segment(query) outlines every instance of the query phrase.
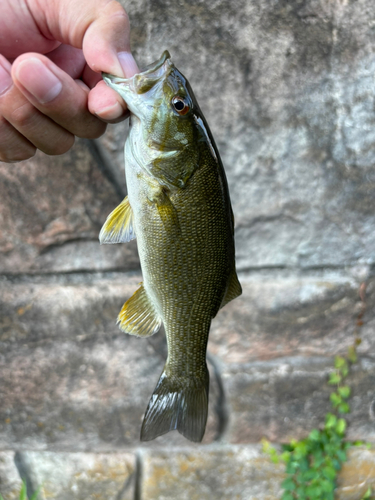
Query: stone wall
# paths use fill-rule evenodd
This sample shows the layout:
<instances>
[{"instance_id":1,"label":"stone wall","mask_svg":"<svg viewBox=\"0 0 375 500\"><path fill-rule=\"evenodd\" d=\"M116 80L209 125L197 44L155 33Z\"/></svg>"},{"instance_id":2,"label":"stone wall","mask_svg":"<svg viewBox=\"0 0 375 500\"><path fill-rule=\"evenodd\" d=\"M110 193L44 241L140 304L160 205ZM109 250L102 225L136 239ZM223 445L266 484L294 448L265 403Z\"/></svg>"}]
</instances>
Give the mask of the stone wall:
<instances>
[{"instance_id":1,"label":"stone wall","mask_svg":"<svg viewBox=\"0 0 375 500\"><path fill-rule=\"evenodd\" d=\"M236 222L237 267L244 294L224 308L213 322L207 351L211 379L209 421L203 445L193 445L174 432L145 445L138 442L143 413L165 362L166 348L163 332L146 340L123 335L115 325L116 314L141 280L136 244L100 246L97 239L103 221L127 192L123 172L123 146L128 124L109 126L106 135L96 141L78 140L69 154L52 158L39 153L31 160L14 165L0 163L0 490L7 500L16 498L21 476L27 478L30 491L44 483L40 498L73 499L274 499L279 498L282 469L271 466L257 444L263 435L276 443L303 436L321 424L329 407L329 387L325 384L336 354L343 354L352 341L360 305L359 284L367 282L366 303L359 361L350 376L351 393L348 438L375 442L375 209L375 101L375 8L371 0L261 0L162 1L139 0L125 5L131 19L134 55L141 66L158 58L163 50L168 48L176 65L188 77L212 130L226 169ZM340 499L356 500L375 478L375 452L361 449L353 453L340 479Z\"/></svg>"}]
</instances>

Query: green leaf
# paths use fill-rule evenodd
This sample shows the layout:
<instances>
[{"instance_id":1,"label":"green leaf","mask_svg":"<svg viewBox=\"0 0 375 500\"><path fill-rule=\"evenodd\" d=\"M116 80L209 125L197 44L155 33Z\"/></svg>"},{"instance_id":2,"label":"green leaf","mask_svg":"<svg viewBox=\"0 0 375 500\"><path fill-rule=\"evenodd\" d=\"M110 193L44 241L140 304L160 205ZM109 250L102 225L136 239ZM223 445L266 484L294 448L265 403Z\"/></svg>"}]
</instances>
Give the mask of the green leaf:
<instances>
[{"instance_id":1,"label":"green leaf","mask_svg":"<svg viewBox=\"0 0 375 500\"><path fill-rule=\"evenodd\" d=\"M319 484L317 485L313 484L315 485L310 485L306 487L306 493L310 499L320 499L323 493L323 491Z\"/></svg>"},{"instance_id":2,"label":"green leaf","mask_svg":"<svg viewBox=\"0 0 375 500\"><path fill-rule=\"evenodd\" d=\"M364 500L371 499L372 492L372 488L370 486L365 493L361 500Z\"/></svg>"},{"instance_id":3,"label":"green leaf","mask_svg":"<svg viewBox=\"0 0 375 500\"><path fill-rule=\"evenodd\" d=\"M354 346L350 346L348 349L348 353L347 356L350 362L352 363L356 363L357 361L357 355L356 350Z\"/></svg>"},{"instance_id":4,"label":"green leaf","mask_svg":"<svg viewBox=\"0 0 375 500\"><path fill-rule=\"evenodd\" d=\"M361 446L365 444L366 443L362 440L357 440L351 443L354 446Z\"/></svg>"},{"instance_id":5,"label":"green leaf","mask_svg":"<svg viewBox=\"0 0 375 500\"><path fill-rule=\"evenodd\" d=\"M337 433L342 435L345 432L347 424L345 420L342 418L340 418L337 423L336 427L336 431Z\"/></svg>"},{"instance_id":6,"label":"green leaf","mask_svg":"<svg viewBox=\"0 0 375 500\"><path fill-rule=\"evenodd\" d=\"M318 441L320 438L320 431L317 429L313 429L310 433L308 437L310 440L314 441Z\"/></svg>"},{"instance_id":7,"label":"green leaf","mask_svg":"<svg viewBox=\"0 0 375 500\"><path fill-rule=\"evenodd\" d=\"M284 492L282 496L281 500L294 500L294 495L289 492Z\"/></svg>"},{"instance_id":8,"label":"green leaf","mask_svg":"<svg viewBox=\"0 0 375 500\"><path fill-rule=\"evenodd\" d=\"M320 482L320 485L322 489L325 493L328 493L333 491L335 487L335 484L331 481L322 478Z\"/></svg>"},{"instance_id":9,"label":"green leaf","mask_svg":"<svg viewBox=\"0 0 375 500\"><path fill-rule=\"evenodd\" d=\"M293 451L294 447L289 444L283 444L282 443L281 448L283 451L287 451L289 452Z\"/></svg>"},{"instance_id":10,"label":"green leaf","mask_svg":"<svg viewBox=\"0 0 375 500\"><path fill-rule=\"evenodd\" d=\"M342 450L338 449L340 450L337 450L336 454L338 458L341 462L345 462L347 457L346 452Z\"/></svg>"},{"instance_id":11,"label":"green leaf","mask_svg":"<svg viewBox=\"0 0 375 500\"><path fill-rule=\"evenodd\" d=\"M337 417L334 415L330 413L329 412L326 416L326 420L325 427L326 429L330 429L336 426L337 422Z\"/></svg>"},{"instance_id":12,"label":"green leaf","mask_svg":"<svg viewBox=\"0 0 375 500\"><path fill-rule=\"evenodd\" d=\"M329 381L327 382L331 385L335 385L339 384L342 380L341 374L336 371L332 372L331 372L329 376Z\"/></svg>"},{"instance_id":13,"label":"green leaf","mask_svg":"<svg viewBox=\"0 0 375 500\"><path fill-rule=\"evenodd\" d=\"M335 356L334 365L336 369L341 369L343 367L347 365L346 359L340 356Z\"/></svg>"},{"instance_id":14,"label":"green leaf","mask_svg":"<svg viewBox=\"0 0 375 500\"><path fill-rule=\"evenodd\" d=\"M262 446L262 450L264 453L268 453L270 448L271 448L271 444L270 443L267 439L263 438L261 440Z\"/></svg>"},{"instance_id":15,"label":"green leaf","mask_svg":"<svg viewBox=\"0 0 375 500\"><path fill-rule=\"evenodd\" d=\"M342 386L338 388L338 392L342 398L348 398L350 395L351 391L349 386Z\"/></svg>"},{"instance_id":16,"label":"green leaf","mask_svg":"<svg viewBox=\"0 0 375 500\"><path fill-rule=\"evenodd\" d=\"M27 500L27 493L26 484L23 480L20 494L20 499L18 500Z\"/></svg>"},{"instance_id":17,"label":"green leaf","mask_svg":"<svg viewBox=\"0 0 375 500\"><path fill-rule=\"evenodd\" d=\"M281 485L284 490L288 491L292 491L296 490L296 485L293 479L292 478L288 478L284 480Z\"/></svg>"},{"instance_id":18,"label":"green leaf","mask_svg":"<svg viewBox=\"0 0 375 500\"><path fill-rule=\"evenodd\" d=\"M350 412L350 408L348 404L345 402L343 402L337 406L339 407L337 408L339 413L343 413L345 414Z\"/></svg>"},{"instance_id":19,"label":"green leaf","mask_svg":"<svg viewBox=\"0 0 375 500\"><path fill-rule=\"evenodd\" d=\"M336 478L337 473L333 466L328 466L324 467L322 472L325 477L331 481Z\"/></svg>"},{"instance_id":20,"label":"green leaf","mask_svg":"<svg viewBox=\"0 0 375 500\"><path fill-rule=\"evenodd\" d=\"M342 401L342 399L340 395L338 393L334 392L330 394L330 400L333 406L333 407L337 407Z\"/></svg>"},{"instance_id":21,"label":"green leaf","mask_svg":"<svg viewBox=\"0 0 375 500\"><path fill-rule=\"evenodd\" d=\"M283 451L285 452L281 453L280 458L282 461L287 462L290 460L290 452L288 451Z\"/></svg>"},{"instance_id":22,"label":"green leaf","mask_svg":"<svg viewBox=\"0 0 375 500\"><path fill-rule=\"evenodd\" d=\"M297 442L294 453L296 459L299 459L305 457L307 453L307 446L305 442L304 441L300 441L298 444Z\"/></svg>"},{"instance_id":23,"label":"green leaf","mask_svg":"<svg viewBox=\"0 0 375 500\"><path fill-rule=\"evenodd\" d=\"M341 368L340 371L343 378L345 378L348 374L349 371L348 366L345 366Z\"/></svg>"}]
</instances>

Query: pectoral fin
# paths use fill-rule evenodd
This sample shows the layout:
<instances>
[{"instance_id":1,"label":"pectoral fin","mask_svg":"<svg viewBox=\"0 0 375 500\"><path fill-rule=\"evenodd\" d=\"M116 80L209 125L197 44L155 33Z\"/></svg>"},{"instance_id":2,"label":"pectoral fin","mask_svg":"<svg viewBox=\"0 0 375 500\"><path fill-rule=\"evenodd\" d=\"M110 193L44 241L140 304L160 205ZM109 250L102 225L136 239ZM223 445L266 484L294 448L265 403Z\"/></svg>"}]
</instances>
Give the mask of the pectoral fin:
<instances>
[{"instance_id":1,"label":"pectoral fin","mask_svg":"<svg viewBox=\"0 0 375 500\"><path fill-rule=\"evenodd\" d=\"M157 188L150 191L149 196L149 200L156 205L157 210L163 224L164 228L170 236L179 236L181 232L177 211L167 193L158 185Z\"/></svg>"},{"instance_id":2,"label":"pectoral fin","mask_svg":"<svg viewBox=\"0 0 375 500\"><path fill-rule=\"evenodd\" d=\"M146 337L155 334L160 328L162 322L148 296L142 284L140 287L124 305L121 310L118 316L117 321L121 330L129 334L141 337Z\"/></svg>"},{"instance_id":3,"label":"pectoral fin","mask_svg":"<svg viewBox=\"0 0 375 500\"><path fill-rule=\"evenodd\" d=\"M161 203L157 203L157 209L165 229L170 235L174 233L177 237L181 232L177 211L167 195L165 195L162 200Z\"/></svg>"},{"instance_id":4,"label":"pectoral fin","mask_svg":"<svg viewBox=\"0 0 375 500\"><path fill-rule=\"evenodd\" d=\"M235 269L234 268L230 276L227 289L224 297L221 304L220 308L224 307L229 302L237 297L242 294L242 288L239 282Z\"/></svg>"},{"instance_id":5,"label":"pectoral fin","mask_svg":"<svg viewBox=\"0 0 375 500\"><path fill-rule=\"evenodd\" d=\"M106 244L125 243L135 238L136 237L133 224L133 211L126 196L119 206L114 209L108 217L101 230L99 236L100 244Z\"/></svg>"}]
</instances>

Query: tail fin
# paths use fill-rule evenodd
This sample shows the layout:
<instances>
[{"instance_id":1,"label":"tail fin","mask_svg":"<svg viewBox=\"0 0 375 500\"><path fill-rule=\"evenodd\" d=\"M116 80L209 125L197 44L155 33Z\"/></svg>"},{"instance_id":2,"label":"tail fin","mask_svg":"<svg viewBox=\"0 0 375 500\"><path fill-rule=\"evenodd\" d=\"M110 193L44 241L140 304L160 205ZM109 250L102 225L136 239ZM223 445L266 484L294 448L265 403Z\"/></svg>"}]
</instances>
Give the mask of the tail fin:
<instances>
[{"instance_id":1,"label":"tail fin","mask_svg":"<svg viewBox=\"0 0 375 500\"><path fill-rule=\"evenodd\" d=\"M206 372L203 377L190 379L171 376L167 376L165 369L162 374L148 405L143 422L141 432L141 441L149 441L172 430L176 429L185 437L191 441L200 442L204 435L207 418L208 408L209 374L206 367Z\"/></svg>"}]
</instances>

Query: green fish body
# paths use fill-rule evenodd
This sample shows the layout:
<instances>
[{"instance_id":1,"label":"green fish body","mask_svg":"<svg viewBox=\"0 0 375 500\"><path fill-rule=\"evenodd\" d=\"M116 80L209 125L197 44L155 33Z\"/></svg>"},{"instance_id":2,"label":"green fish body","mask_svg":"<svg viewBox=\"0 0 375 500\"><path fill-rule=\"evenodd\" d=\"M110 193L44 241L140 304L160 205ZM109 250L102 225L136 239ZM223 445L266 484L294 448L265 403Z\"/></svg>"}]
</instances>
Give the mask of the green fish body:
<instances>
[{"instance_id":1,"label":"green fish body","mask_svg":"<svg viewBox=\"0 0 375 500\"><path fill-rule=\"evenodd\" d=\"M109 216L100 233L100 243L127 242L136 236L144 283L124 305L118 317L120 328L125 332L142 337L155 334L164 323L168 347L168 356L164 369L146 410L141 432L141 439L147 441L175 429L192 441L201 441L205 430L208 406L209 376L206 363L206 349L211 321L223 305L242 293L235 269L234 244L234 223L226 177L215 143L188 82L172 63L168 52L164 52L161 59L130 79L104 75L104 80L124 98L131 113L131 127L125 146L125 168L129 195Z\"/></svg>"}]
</instances>

